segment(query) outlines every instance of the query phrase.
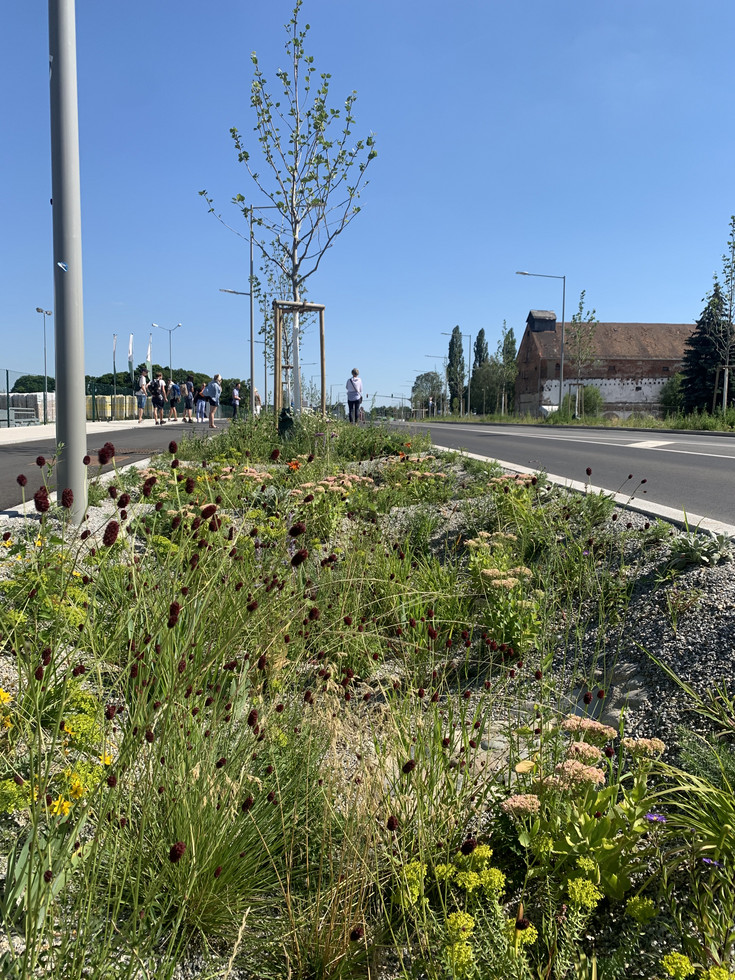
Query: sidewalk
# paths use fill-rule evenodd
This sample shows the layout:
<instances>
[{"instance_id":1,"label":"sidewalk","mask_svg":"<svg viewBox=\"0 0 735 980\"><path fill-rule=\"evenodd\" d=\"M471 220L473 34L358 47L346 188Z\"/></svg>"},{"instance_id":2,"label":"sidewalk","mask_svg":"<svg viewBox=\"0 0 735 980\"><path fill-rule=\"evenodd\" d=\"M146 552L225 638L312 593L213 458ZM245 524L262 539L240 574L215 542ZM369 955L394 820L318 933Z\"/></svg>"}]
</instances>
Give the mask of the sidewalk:
<instances>
[{"instance_id":1,"label":"sidewalk","mask_svg":"<svg viewBox=\"0 0 735 980\"><path fill-rule=\"evenodd\" d=\"M56 439L56 423L50 423L46 424L4 427L0 427L0 446L7 445L20 445L38 441ZM87 435L101 433L111 433L139 427L136 419L123 420L86 422L86 429ZM154 427L154 419L144 419L140 425L141 429ZM166 423L174 428L184 424L180 421Z\"/></svg>"}]
</instances>

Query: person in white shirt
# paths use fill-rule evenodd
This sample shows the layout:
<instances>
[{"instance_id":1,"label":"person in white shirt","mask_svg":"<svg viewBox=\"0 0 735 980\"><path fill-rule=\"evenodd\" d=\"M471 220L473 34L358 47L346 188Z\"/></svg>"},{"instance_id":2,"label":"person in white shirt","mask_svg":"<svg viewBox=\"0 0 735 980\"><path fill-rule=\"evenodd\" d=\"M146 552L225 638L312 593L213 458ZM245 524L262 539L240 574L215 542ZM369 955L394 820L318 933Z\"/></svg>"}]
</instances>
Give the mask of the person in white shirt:
<instances>
[{"instance_id":1,"label":"person in white shirt","mask_svg":"<svg viewBox=\"0 0 735 980\"><path fill-rule=\"evenodd\" d=\"M362 401L362 382L359 376L359 370L356 368L352 368L351 375L346 384L349 414L349 419L351 423L356 424L359 418L360 408Z\"/></svg>"}]
</instances>

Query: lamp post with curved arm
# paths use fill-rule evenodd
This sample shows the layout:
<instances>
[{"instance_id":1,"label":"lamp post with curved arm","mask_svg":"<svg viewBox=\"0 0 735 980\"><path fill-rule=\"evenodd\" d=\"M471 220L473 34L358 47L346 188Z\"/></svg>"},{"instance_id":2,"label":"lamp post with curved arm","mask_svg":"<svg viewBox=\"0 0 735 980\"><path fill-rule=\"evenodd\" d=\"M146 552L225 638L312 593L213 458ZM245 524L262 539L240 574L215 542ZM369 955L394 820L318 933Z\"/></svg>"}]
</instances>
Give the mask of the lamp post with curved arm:
<instances>
[{"instance_id":1,"label":"lamp post with curved arm","mask_svg":"<svg viewBox=\"0 0 735 980\"><path fill-rule=\"evenodd\" d=\"M160 329L166 330L169 334L169 382L173 381L172 374L173 370L172 361L172 333L183 325L179 322L175 327L171 328L162 327L156 323L152 323L151 325Z\"/></svg>"},{"instance_id":2,"label":"lamp post with curved arm","mask_svg":"<svg viewBox=\"0 0 735 980\"><path fill-rule=\"evenodd\" d=\"M517 271L516 274L526 276L560 279L563 283L562 316L560 350L560 388L558 408L560 413L562 409L564 376L564 351L565 329L565 296L566 276L530 273L526 271Z\"/></svg>"}]
</instances>

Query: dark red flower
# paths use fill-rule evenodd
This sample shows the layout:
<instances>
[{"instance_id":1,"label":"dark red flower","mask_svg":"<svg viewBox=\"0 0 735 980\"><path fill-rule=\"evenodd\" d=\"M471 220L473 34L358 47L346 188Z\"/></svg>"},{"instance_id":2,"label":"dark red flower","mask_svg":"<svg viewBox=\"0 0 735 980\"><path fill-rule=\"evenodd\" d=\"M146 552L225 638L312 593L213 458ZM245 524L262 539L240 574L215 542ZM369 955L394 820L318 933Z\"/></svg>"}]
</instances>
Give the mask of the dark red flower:
<instances>
[{"instance_id":1,"label":"dark red flower","mask_svg":"<svg viewBox=\"0 0 735 980\"><path fill-rule=\"evenodd\" d=\"M113 458L115 454L115 449L113 444L107 441L100 449L98 452L98 461L101 466L107 465Z\"/></svg>"},{"instance_id":2,"label":"dark red flower","mask_svg":"<svg viewBox=\"0 0 735 980\"><path fill-rule=\"evenodd\" d=\"M110 548L116 541L120 530L119 525L116 521L112 520L108 522L108 523L105 529L103 537L103 545Z\"/></svg>"},{"instance_id":3,"label":"dark red flower","mask_svg":"<svg viewBox=\"0 0 735 980\"><path fill-rule=\"evenodd\" d=\"M293 567L297 567L307 560L309 554L307 549L303 548L296 552L293 556L291 560L291 564Z\"/></svg>"},{"instance_id":4,"label":"dark red flower","mask_svg":"<svg viewBox=\"0 0 735 980\"><path fill-rule=\"evenodd\" d=\"M296 537L306 532L306 525L302 521L297 522L290 528L288 533L293 537Z\"/></svg>"},{"instance_id":5,"label":"dark red flower","mask_svg":"<svg viewBox=\"0 0 735 980\"><path fill-rule=\"evenodd\" d=\"M404 774L408 774L412 772L415 768L416 764L415 760L411 759L403 764L402 771Z\"/></svg>"},{"instance_id":6,"label":"dark red flower","mask_svg":"<svg viewBox=\"0 0 735 980\"><path fill-rule=\"evenodd\" d=\"M114 774L110 774L107 778L106 782L109 787L114 789L117 785L117 778Z\"/></svg>"},{"instance_id":7,"label":"dark red flower","mask_svg":"<svg viewBox=\"0 0 735 980\"><path fill-rule=\"evenodd\" d=\"M362 926L357 926L351 930L349 938L351 942L356 942L363 938L364 934L364 930Z\"/></svg>"},{"instance_id":8,"label":"dark red flower","mask_svg":"<svg viewBox=\"0 0 735 980\"><path fill-rule=\"evenodd\" d=\"M256 726L258 722L258 712L256 709L252 709L249 714L247 720L247 725L252 728Z\"/></svg>"},{"instance_id":9,"label":"dark red flower","mask_svg":"<svg viewBox=\"0 0 735 980\"><path fill-rule=\"evenodd\" d=\"M387 828L390 832L395 832L399 826L399 822L397 816L391 815L388 819L386 824Z\"/></svg>"},{"instance_id":10,"label":"dark red flower","mask_svg":"<svg viewBox=\"0 0 735 980\"><path fill-rule=\"evenodd\" d=\"M172 455L176 454L177 450L178 450L178 446L176 441L170 441L168 446L168 450Z\"/></svg>"},{"instance_id":11,"label":"dark red flower","mask_svg":"<svg viewBox=\"0 0 735 980\"><path fill-rule=\"evenodd\" d=\"M586 475L591 477L592 471L591 467L587 467L586 470Z\"/></svg>"},{"instance_id":12,"label":"dark red flower","mask_svg":"<svg viewBox=\"0 0 735 980\"><path fill-rule=\"evenodd\" d=\"M184 488L187 494L192 494L195 489L195 481L192 477L188 477L185 482Z\"/></svg>"},{"instance_id":13,"label":"dark red flower","mask_svg":"<svg viewBox=\"0 0 735 980\"><path fill-rule=\"evenodd\" d=\"M308 615L308 619L312 621L317 621L320 617L320 610L316 607L312 607L309 611Z\"/></svg>"},{"instance_id":14,"label":"dark red flower","mask_svg":"<svg viewBox=\"0 0 735 980\"><path fill-rule=\"evenodd\" d=\"M604 689L599 689L597 693L597 698L601 700L605 698L605 693Z\"/></svg>"},{"instance_id":15,"label":"dark red flower","mask_svg":"<svg viewBox=\"0 0 735 980\"><path fill-rule=\"evenodd\" d=\"M583 699L584 703L588 705L592 702L593 698L592 693L587 691L584 695Z\"/></svg>"},{"instance_id":16,"label":"dark red flower","mask_svg":"<svg viewBox=\"0 0 735 980\"><path fill-rule=\"evenodd\" d=\"M611 758L614 757L615 753L615 749L611 746L606 746L604 750L605 754L607 758Z\"/></svg>"},{"instance_id":17,"label":"dark red flower","mask_svg":"<svg viewBox=\"0 0 735 980\"><path fill-rule=\"evenodd\" d=\"M259 658L257 662L257 668L264 671L267 665L267 660L266 655L262 654Z\"/></svg>"},{"instance_id":18,"label":"dark red flower","mask_svg":"<svg viewBox=\"0 0 735 980\"><path fill-rule=\"evenodd\" d=\"M179 841L172 846L169 852L169 860L173 863L177 863L186 851L186 843Z\"/></svg>"},{"instance_id":19,"label":"dark red flower","mask_svg":"<svg viewBox=\"0 0 735 980\"><path fill-rule=\"evenodd\" d=\"M53 877L53 872L49 869L47 869L44 873L43 878L46 883L50 883L52 881Z\"/></svg>"},{"instance_id":20,"label":"dark red flower","mask_svg":"<svg viewBox=\"0 0 735 980\"><path fill-rule=\"evenodd\" d=\"M215 764L216 768L220 769L225 766L225 765L227 761L226 757L220 757Z\"/></svg>"},{"instance_id":21,"label":"dark red flower","mask_svg":"<svg viewBox=\"0 0 735 980\"><path fill-rule=\"evenodd\" d=\"M27 484L27 477L21 473L15 478L20 487L25 487Z\"/></svg>"},{"instance_id":22,"label":"dark red flower","mask_svg":"<svg viewBox=\"0 0 735 980\"><path fill-rule=\"evenodd\" d=\"M279 459L280 455L280 449L276 448L271 452L271 457L270 457L273 461L277 461Z\"/></svg>"},{"instance_id":23,"label":"dark red flower","mask_svg":"<svg viewBox=\"0 0 735 980\"><path fill-rule=\"evenodd\" d=\"M217 510L217 506L214 504L209 504L202 509L201 514L201 520L207 520L215 514Z\"/></svg>"},{"instance_id":24,"label":"dark red flower","mask_svg":"<svg viewBox=\"0 0 735 980\"><path fill-rule=\"evenodd\" d=\"M40 468L41 468L46 464L46 460L44 456L40 455L36 458L36 465Z\"/></svg>"},{"instance_id":25,"label":"dark red flower","mask_svg":"<svg viewBox=\"0 0 735 980\"><path fill-rule=\"evenodd\" d=\"M123 493L120 497L118 502L118 506L121 510L125 508L129 505L131 497L128 493Z\"/></svg>"},{"instance_id":26,"label":"dark red flower","mask_svg":"<svg viewBox=\"0 0 735 980\"><path fill-rule=\"evenodd\" d=\"M460 850L463 855L467 856L473 852L477 846L477 841L474 837L469 837L460 845Z\"/></svg>"},{"instance_id":27,"label":"dark red flower","mask_svg":"<svg viewBox=\"0 0 735 980\"><path fill-rule=\"evenodd\" d=\"M111 484L108 488L108 495L113 499L117 498L118 491L117 487Z\"/></svg>"},{"instance_id":28,"label":"dark red flower","mask_svg":"<svg viewBox=\"0 0 735 980\"><path fill-rule=\"evenodd\" d=\"M351 616L347 615L345 615L343 620L346 626L351 626L353 621Z\"/></svg>"},{"instance_id":29,"label":"dark red flower","mask_svg":"<svg viewBox=\"0 0 735 980\"><path fill-rule=\"evenodd\" d=\"M83 465L88 466L91 462L91 458L89 455L85 455L82 460L83 464Z\"/></svg>"},{"instance_id":30,"label":"dark red flower","mask_svg":"<svg viewBox=\"0 0 735 980\"><path fill-rule=\"evenodd\" d=\"M254 805L254 799L252 795L250 795L242 802L242 811L245 812L249 811Z\"/></svg>"},{"instance_id":31,"label":"dark red flower","mask_svg":"<svg viewBox=\"0 0 735 980\"><path fill-rule=\"evenodd\" d=\"M44 485L35 492L33 499L35 508L40 513L46 513L50 507L50 502L47 489Z\"/></svg>"},{"instance_id":32,"label":"dark red flower","mask_svg":"<svg viewBox=\"0 0 735 980\"><path fill-rule=\"evenodd\" d=\"M74 498L73 492L71 488L66 488L62 491L61 498L61 502L62 506L66 509L71 509L73 504Z\"/></svg>"}]
</instances>

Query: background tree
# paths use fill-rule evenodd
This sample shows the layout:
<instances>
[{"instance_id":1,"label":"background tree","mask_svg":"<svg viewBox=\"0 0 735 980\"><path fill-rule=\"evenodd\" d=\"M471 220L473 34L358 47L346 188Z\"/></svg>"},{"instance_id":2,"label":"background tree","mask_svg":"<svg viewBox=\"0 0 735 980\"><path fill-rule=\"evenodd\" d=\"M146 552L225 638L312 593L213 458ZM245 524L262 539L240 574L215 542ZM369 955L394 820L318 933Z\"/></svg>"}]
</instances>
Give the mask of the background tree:
<instances>
[{"instance_id":1,"label":"background tree","mask_svg":"<svg viewBox=\"0 0 735 980\"><path fill-rule=\"evenodd\" d=\"M477 367L473 371L471 391L471 407L472 411L483 414L491 414L499 412L502 399L503 382L502 377L502 366L496 355L489 357Z\"/></svg>"},{"instance_id":2,"label":"background tree","mask_svg":"<svg viewBox=\"0 0 735 980\"><path fill-rule=\"evenodd\" d=\"M44 375L25 374L18 377L11 389L11 393L38 393L44 391ZM49 375L47 378L47 392L55 392L55 378Z\"/></svg>"},{"instance_id":3,"label":"background tree","mask_svg":"<svg viewBox=\"0 0 735 980\"><path fill-rule=\"evenodd\" d=\"M489 351L484 328L481 328L477 335L474 346L473 373L484 363L489 359Z\"/></svg>"},{"instance_id":4,"label":"background tree","mask_svg":"<svg viewBox=\"0 0 735 980\"><path fill-rule=\"evenodd\" d=\"M502 379L502 393L500 409L502 414L511 413L514 407L515 385L518 370L516 361L517 355L517 346L515 336L512 328L508 329L504 319L501 334L501 339L497 356L500 362Z\"/></svg>"},{"instance_id":5,"label":"background tree","mask_svg":"<svg viewBox=\"0 0 735 980\"><path fill-rule=\"evenodd\" d=\"M419 410L428 410L430 397L437 413L442 400L443 390L443 380L437 372L429 371L418 375L413 383L411 397L412 408Z\"/></svg>"},{"instance_id":6,"label":"background tree","mask_svg":"<svg viewBox=\"0 0 735 980\"><path fill-rule=\"evenodd\" d=\"M463 338L458 324L452 331L449 343L447 372L450 397L450 407L452 411L458 410L461 415L462 401L464 389L465 367L465 362L463 350Z\"/></svg>"},{"instance_id":7,"label":"background tree","mask_svg":"<svg viewBox=\"0 0 735 980\"><path fill-rule=\"evenodd\" d=\"M237 128L230 129L238 155L267 204L259 206L239 193L233 199L247 219L265 232L266 242L258 235L254 240L266 261L273 263L289 280L292 301L302 300L304 282L316 272L327 250L360 210L357 204L368 165L376 156L374 136L353 142L355 91L344 100L344 118L340 109L328 107L330 74L315 75L314 57L306 54L304 43L310 25L300 30L298 19L303 0L296 0L287 28L287 69L277 69L276 75L282 89L280 98L272 95L255 53L251 55L254 71L250 103L255 113L258 150L270 179L266 180L254 163ZM295 406L300 408L299 371L299 313L293 315L293 357L295 381ZM215 212L206 191L200 191ZM341 131L334 133L334 125L342 125Z\"/></svg>"},{"instance_id":8,"label":"background tree","mask_svg":"<svg viewBox=\"0 0 735 980\"><path fill-rule=\"evenodd\" d=\"M661 389L659 397L659 403L663 412L665 417L675 416L684 411L685 407L683 388L683 373L677 372L665 382Z\"/></svg>"},{"instance_id":9,"label":"background tree","mask_svg":"<svg viewBox=\"0 0 735 980\"><path fill-rule=\"evenodd\" d=\"M598 322L595 309L585 311L584 307L586 291L584 289L580 295L578 310L572 317L571 322L566 326L565 349L565 354L567 361L572 367L572 373L577 381L577 393L582 392L581 379L582 371L596 363L596 354L595 338ZM575 400L575 410L577 414L584 413L584 407L578 396Z\"/></svg>"},{"instance_id":10,"label":"background tree","mask_svg":"<svg viewBox=\"0 0 735 980\"><path fill-rule=\"evenodd\" d=\"M724 300L723 311L724 315L720 322L720 329L712 336L716 350L721 359L721 364L723 371L723 385L722 406L723 412L731 400L729 396L729 377L735 351L735 331L733 325L733 304L735 297L735 214L730 218L730 235L728 241L728 252L722 256L723 268L723 296Z\"/></svg>"},{"instance_id":11,"label":"background tree","mask_svg":"<svg viewBox=\"0 0 735 980\"><path fill-rule=\"evenodd\" d=\"M703 299L705 305L692 334L686 342L682 363L682 393L685 411L689 413L696 411L706 412L714 409L719 368L723 362L717 341L724 333L723 321L726 321L725 300L719 280L715 275L712 291Z\"/></svg>"}]
</instances>

